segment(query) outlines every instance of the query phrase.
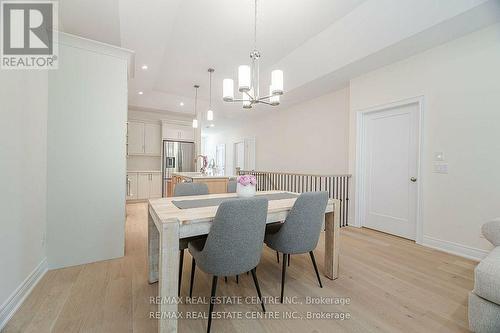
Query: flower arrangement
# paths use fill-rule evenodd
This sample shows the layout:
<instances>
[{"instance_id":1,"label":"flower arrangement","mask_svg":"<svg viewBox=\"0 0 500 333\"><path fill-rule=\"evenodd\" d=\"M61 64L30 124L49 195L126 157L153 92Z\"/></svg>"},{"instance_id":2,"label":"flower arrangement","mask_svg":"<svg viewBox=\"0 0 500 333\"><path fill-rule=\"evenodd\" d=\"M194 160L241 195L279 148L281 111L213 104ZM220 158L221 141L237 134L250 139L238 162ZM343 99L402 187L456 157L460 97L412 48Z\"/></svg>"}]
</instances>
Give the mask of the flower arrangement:
<instances>
[{"instance_id":1,"label":"flower arrangement","mask_svg":"<svg viewBox=\"0 0 500 333\"><path fill-rule=\"evenodd\" d=\"M237 183L242 185L245 186L252 185L256 185L257 181L256 182L256 177L252 175L243 175L237 177Z\"/></svg>"},{"instance_id":2,"label":"flower arrangement","mask_svg":"<svg viewBox=\"0 0 500 333\"><path fill-rule=\"evenodd\" d=\"M240 197L251 197L255 196L256 192L256 185L257 181L255 176L251 175L243 175L237 177L237 195Z\"/></svg>"}]
</instances>

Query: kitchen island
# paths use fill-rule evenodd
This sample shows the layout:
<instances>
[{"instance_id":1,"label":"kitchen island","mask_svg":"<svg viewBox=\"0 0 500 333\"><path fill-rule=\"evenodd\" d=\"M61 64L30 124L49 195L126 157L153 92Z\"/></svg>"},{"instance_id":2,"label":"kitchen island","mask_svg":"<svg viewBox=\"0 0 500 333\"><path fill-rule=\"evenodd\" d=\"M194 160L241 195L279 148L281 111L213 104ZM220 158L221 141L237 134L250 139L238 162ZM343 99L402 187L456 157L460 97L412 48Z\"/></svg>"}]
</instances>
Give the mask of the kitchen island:
<instances>
[{"instance_id":1,"label":"kitchen island","mask_svg":"<svg viewBox=\"0 0 500 333\"><path fill-rule=\"evenodd\" d=\"M172 175L172 186L169 186L167 196L169 197L173 196L173 192L176 184L183 182L206 183L209 190L209 194L227 193L227 185L229 180L235 176L230 176L214 174L209 173L205 174L198 172L173 172Z\"/></svg>"}]
</instances>

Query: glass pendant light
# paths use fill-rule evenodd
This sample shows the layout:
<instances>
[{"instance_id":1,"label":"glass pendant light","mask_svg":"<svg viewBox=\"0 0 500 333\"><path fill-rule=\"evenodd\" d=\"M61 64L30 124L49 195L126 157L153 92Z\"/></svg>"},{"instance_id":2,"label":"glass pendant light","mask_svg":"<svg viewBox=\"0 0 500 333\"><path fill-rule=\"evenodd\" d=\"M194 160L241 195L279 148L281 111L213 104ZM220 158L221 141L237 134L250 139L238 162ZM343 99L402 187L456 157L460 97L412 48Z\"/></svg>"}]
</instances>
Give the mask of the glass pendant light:
<instances>
[{"instance_id":1,"label":"glass pendant light","mask_svg":"<svg viewBox=\"0 0 500 333\"><path fill-rule=\"evenodd\" d=\"M282 95L283 93L283 74L282 70L273 70L271 73L271 79L272 83L271 84L273 88L272 92L272 95Z\"/></svg>"},{"instance_id":2,"label":"glass pendant light","mask_svg":"<svg viewBox=\"0 0 500 333\"><path fill-rule=\"evenodd\" d=\"M212 74L214 71L213 67L208 69L209 75L209 108L207 112L207 120L209 121L213 121L214 117L214 114L212 108Z\"/></svg>"},{"instance_id":3,"label":"glass pendant light","mask_svg":"<svg viewBox=\"0 0 500 333\"><path fill-rule=\"evenodd\" d=\"M280 103L279 98L281 96L273 94L273 92L275 89L272 84L270 87L270 93L269 91L270 97L269 101L272 106L280 105L278 104Z\"/></svg>"},{"instance_id":4,"label":"glass pendant light","mask_svg":"<svg viewBox=\"0 0 500 333\"><path fill-rule=\"evenodd\" d=\"M234 97L234 81L231 79L224 79L223 82L223 100L227 102L233 101Z\"/></svg>"},{"instance_id":5,"label":"glass pendant light","mask_svg":"<svg viewBox=\"0 0 500 333\"><path fill-rule=\"evenodd\" d=\"M192 127L196 129L197 127L198 129L198 121L197 116L198 118L197 109L197 98L199 85L194 85L195 91L195 107L194 109L195 117L192 122Z\"/></svg>"},{"instance_id":6,"label":"glass pendant light","mask_svg":"<svg viewBox=\"0 0 500 333\"><path fill-rule=\"evenodd\" d=\"M238 83L239 91L242 92L247 92L250 90L251 82L251 71L250 66L246 65L240 65L238 69Z\"/></svg>"}]
</instances>

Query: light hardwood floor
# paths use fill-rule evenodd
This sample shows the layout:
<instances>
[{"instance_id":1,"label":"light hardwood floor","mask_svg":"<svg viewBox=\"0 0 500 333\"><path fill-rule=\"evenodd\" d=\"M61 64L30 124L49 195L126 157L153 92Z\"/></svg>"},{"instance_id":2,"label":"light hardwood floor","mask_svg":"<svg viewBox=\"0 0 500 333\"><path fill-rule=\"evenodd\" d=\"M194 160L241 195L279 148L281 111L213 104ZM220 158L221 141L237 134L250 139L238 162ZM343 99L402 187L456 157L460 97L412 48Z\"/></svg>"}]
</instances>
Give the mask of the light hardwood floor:
<instances>
[{"instance_id":1,"label":"light hardwood floor","mask_svg":"<svg viewBox=\"0 0 500 333\"><path fill-rule=\"evenodd\" d=\"M371 230L347 227L341 231L340 276L335 282L322 277L324 287L319 289L309 255L294 255L287 270L285 296L295 296L303 303L306 297L350 298L349 305L267 304L267 311L297 316L312 313L342 312L351 315L349 320L265 319L257 320L215 319L212 324L212 332L418 332L467 332L467 292L473 288L473 271L475 262L417 245L410 241ZM157 284L149 285L147 279L147 205L141 203L127 205L128 216L126 227L126 254L123 258L51 271L47 273L2 332L157 332L157 322L150 318L150 313L156 311L156 306L150 303L150 296L156 296ZM279 296L281 264L276 263L276 253L266 248L257 271L263 296ZM255 296L255 291L251 276L242 275L238 285L232 277L227 284L219 280L217 296ZM261 314L259 304L215 305L215 311L240 312L245 316L251 313ZM211 278L197 269L193 296L209 297ZM179 332L206 332L206 319L180 319ZM189 286L190 256L185 255L182 295L187 295ZM183 304L178 308L185 313L207 312L207 304ZM323 243L315 251L320 271L323 271Z\"/></svg>"}]
</instances>

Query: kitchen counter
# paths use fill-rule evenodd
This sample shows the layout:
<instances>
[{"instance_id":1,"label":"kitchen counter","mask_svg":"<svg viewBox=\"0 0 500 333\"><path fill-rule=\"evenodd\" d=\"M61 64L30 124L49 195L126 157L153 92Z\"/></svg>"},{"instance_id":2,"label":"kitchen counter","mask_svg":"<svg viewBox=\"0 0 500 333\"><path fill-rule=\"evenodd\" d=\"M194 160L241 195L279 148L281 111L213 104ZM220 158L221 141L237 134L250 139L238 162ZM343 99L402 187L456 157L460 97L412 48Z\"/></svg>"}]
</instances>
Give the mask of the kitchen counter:
<instances>
[{"instance_id":1,"label":"kitchen counter","mask_svg":"<svg viewBox=\"0 0 500 333\"><path fill-rule=\"evenodd\" d=\"M173 196L174 190L176 184L184 182L203 183L207 184L209 190L209 194L227 193L227 185L230 178L233 178L233 176L229 176L217 174L203 174L199 172L173 172L172 175L171 185L167 183L167 196Z\"/></svg>"},{"instance_id":2,"label":"kitchen counter","mask_svg":"<svg viewBox=\"0 0 500 333\"><path fill-rule=\"evenodd\" d=\"M171 174L174 176L178 176L183 178L196 179L229 179L235 177L233 176L229 176L218 174L210 174L212 173L203 174L199 172L175 172Z\"/></svg>"}]
</instances>

